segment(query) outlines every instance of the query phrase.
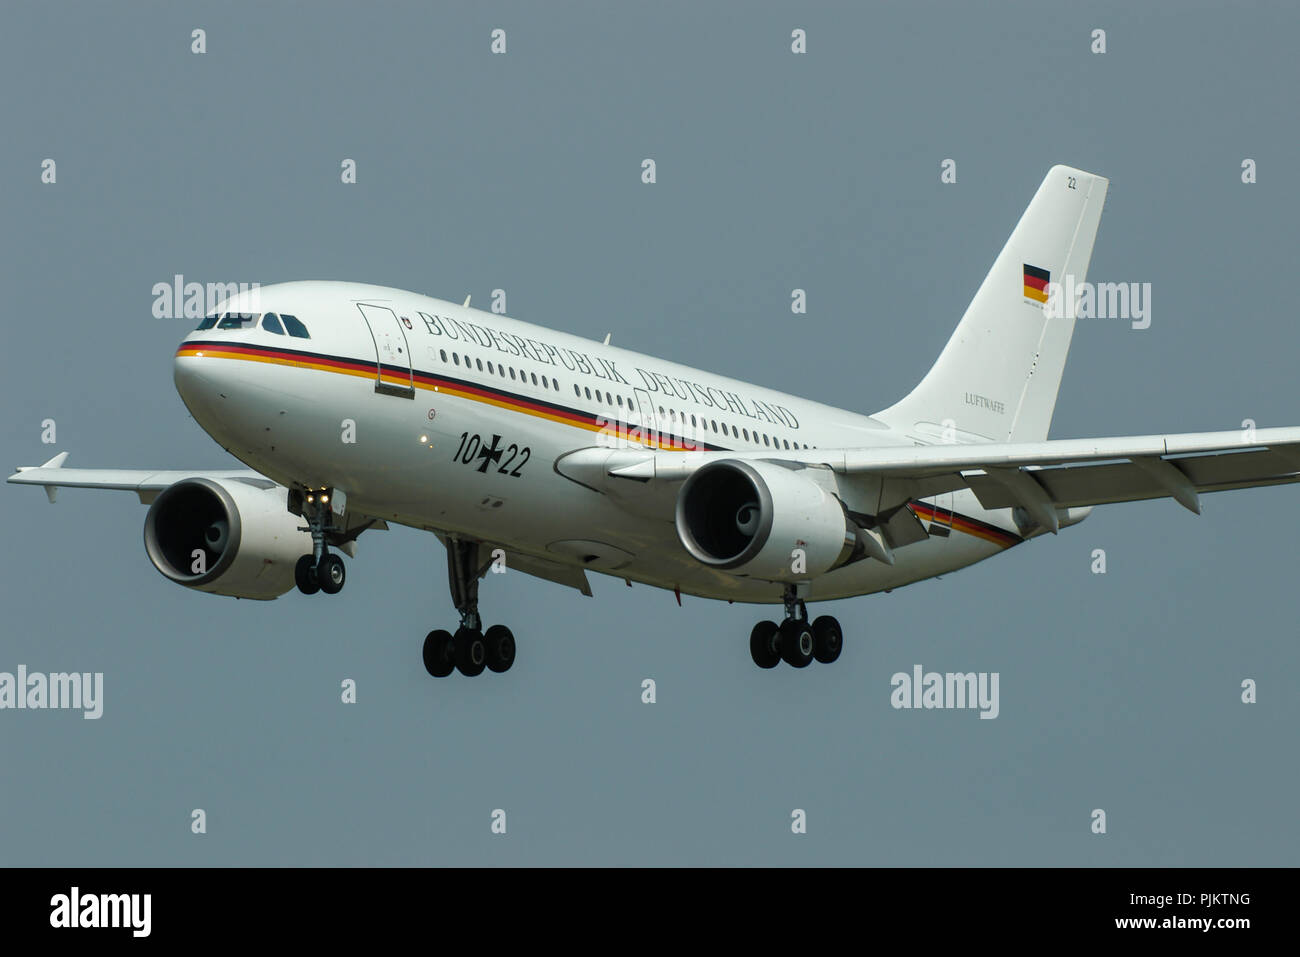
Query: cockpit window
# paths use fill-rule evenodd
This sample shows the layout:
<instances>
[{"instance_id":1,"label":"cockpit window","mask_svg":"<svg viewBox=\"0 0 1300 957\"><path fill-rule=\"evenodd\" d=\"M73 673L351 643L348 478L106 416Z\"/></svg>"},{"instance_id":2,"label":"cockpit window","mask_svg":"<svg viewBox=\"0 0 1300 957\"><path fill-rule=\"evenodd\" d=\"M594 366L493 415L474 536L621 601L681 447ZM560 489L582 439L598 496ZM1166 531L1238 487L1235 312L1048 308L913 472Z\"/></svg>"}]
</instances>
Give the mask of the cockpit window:
<instances>
[{"instance_id":1,"label":"cockpit window","mask_svg":"<svg viewBox=\"0 0 1300 957\"><path fill-rule=\"evenodd\" d=\"M261 325L263 329L274 334L280 335L284 335L284 330L278 317L273 313L268 313L263 317Z\"/></svg>"},{"instance_id":2,"label":"cockpit window","mask_svg":"<svg viewBox=\"0 0 1300 957\"><path fill-rule=\"evenodd\" d=\"M257 314L247 313L236 313L232 312L224 315L216 328L224 330L229 329L243 329L252 327L256 322L257 318Z\"/></svg>"},{"instance_id":3,"label":"cockpit window","mask_svg":"<svg viewBox=\"0 0 1300 957\"><path fill-rule=\"evenodd\" d=\"M201 331L210 329L217 324L219 316L215 314L210 316L205 317L195 331Z\"/></svg>"},{"instance_id":4,"label":"cockpit window","mask_svg":"<svg viewBox=\"0 0 1300 957\"><path fill-rule=\"evenodd\" d=\"M286 314L281 314L280 317L290 336L300 338L309 339L310 335L305 325L292 315Z\"/></svg>"}]
</instances>

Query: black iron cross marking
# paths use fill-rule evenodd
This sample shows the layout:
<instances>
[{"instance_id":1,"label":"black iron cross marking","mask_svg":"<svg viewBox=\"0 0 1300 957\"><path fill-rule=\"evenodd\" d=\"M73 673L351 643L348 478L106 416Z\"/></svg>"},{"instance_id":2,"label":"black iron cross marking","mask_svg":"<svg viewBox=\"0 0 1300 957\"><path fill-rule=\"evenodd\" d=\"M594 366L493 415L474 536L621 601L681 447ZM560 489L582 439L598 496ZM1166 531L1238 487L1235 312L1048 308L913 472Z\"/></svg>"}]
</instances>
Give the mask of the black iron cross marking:
<instances>
[{"instance_id":1,"label":"black iron cross marking","mask_svg":"<svg viewBox=\"0 0 1300 957\"><path fill-rule=\"evenodd\" d=\"M494 433L490 447L482 446L477 456L483 460L477 470L479 473L485 473L490 463L499 463L504 451L498 447L501 436Z\"/></svg>"}]
</instances>

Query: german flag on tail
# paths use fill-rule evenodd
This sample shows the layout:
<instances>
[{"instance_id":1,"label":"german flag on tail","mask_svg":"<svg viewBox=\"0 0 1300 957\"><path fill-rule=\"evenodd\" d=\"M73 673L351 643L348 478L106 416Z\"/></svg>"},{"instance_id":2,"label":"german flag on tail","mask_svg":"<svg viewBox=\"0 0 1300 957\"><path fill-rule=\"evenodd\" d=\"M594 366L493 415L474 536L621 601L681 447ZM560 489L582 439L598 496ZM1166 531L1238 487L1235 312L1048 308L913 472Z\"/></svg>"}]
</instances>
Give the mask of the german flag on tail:
<instances>
[{"instance_id":1,"label":"german flag on tail","mask_svg":"<svg viewBox=\"0 0 1300 957\"><path fill-rule=\"evenodd\" d=\"M1048 293L1047 289L1050 279L1049 271L1024 263L1023 287L1024 291L1024 297L1042 303L1047 303Z\"/></svg>"}]
</instances>

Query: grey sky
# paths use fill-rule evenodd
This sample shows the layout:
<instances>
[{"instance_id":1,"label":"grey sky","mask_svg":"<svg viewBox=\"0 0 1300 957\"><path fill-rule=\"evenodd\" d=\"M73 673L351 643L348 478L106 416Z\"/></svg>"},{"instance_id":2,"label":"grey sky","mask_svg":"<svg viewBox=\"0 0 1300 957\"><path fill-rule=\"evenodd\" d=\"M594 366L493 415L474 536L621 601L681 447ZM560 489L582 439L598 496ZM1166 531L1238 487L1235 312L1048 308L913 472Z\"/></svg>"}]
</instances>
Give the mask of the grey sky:
<instances>
[{"instance_id":1,"label":"grey sky","mask_svg":"<svg viewBox=\"0 0 1300 957\"><path fill-rule=\"evenodd\" d=\"M0 252L7 304L3 432L6 469L70 450L70 466L228 467L233 463L189 418L171 384L171 354L192 323L152 319L152 285L178 274L201 281L362 280L479 302L504 287L511 315L868 413L890 404L928 369L1048 167L1062 161L1112 179L1089 278L1153 283L1151 329L1100 319L1079 322L1051 434L1072 437L1300 424L1293 371L1300 337L1282 300L1296 257L1295 8L1282 4L573 4L23 4L0 14ZM0 669L104 671L104 715L1 711L3 864L1297 864L1296 792L1295 487L1207 496L1200 519L1167 501L1099 509L1084 524L939 581L814 609L839 615L849 644L836 666L758 671L745 644L759 610L673 596L593 575L594 600L514 573L483 583L484 618L513 626L520 657L509 675L431 680L419 662L424 633L453 623L442 549L431 536L401 529L364 536L343 595L252 603L187 592L151 569L140 540L145 511L131 495L66 490L52 509L37 489L0 487L5 593ZM889 677L919 663L929 670L1000 672L1001 715L891 709ZM789 314L792 288L808 290L808 316ZM488 54L492 28L507 30L508 54ZM1259 681L1259 704L1240 703L1242 679ZM958 184L939 184L940 161L957 160ZM643 157L657 160L658 184L638 182ZM1089 833L1091 809L1107 810L1108 834ZM808 54L789 53L793 28L808 30ZM343 158L358 161L358 184L339 184ZM790 834L791 809L807 810L808 834ZM1258 185L1239 182L1244 157L1258 161ZM190 834L191 809L206 809L208 834ZM358 704L339 703L342 679L357 680ZM492 809L507 810L508 834L489 833ZM1089 573L1093 548L1107 550L1108 574ZM1088 52L1094 27L1107 30L1107 54ZM207 30L207 54L189 53L193 28ZM44 158L57 160L57 185L40 184ZM640 703L644 677L657 680L658 703ZM57 445L39 442L45 418L57 421Z\"/></svg>"}]
</instances>

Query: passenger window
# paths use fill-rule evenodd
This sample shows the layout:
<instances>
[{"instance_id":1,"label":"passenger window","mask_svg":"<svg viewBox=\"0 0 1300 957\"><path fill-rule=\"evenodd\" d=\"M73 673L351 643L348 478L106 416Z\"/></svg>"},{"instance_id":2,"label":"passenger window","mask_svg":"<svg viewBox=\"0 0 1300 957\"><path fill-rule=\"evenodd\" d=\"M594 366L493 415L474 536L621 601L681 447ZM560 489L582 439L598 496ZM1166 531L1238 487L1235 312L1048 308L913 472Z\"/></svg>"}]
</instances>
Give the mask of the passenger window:
<instances>
[{"instance_id":1,"label":"passenger window","mask_svg":"<svg viewBox=\"0 0 1300 957\"><path fill-rule=\"evenodd\" d=\"M210 329L217 324L219 316L215 314L210 316L205 317L195 331L201 331Z\"/></svg>"},{"instance_id":2,"label":"passenger window","mask_svg":"<svg viewBox=\"0 0 1300 957\"><path fill-rule=\"evenodd\" d=\"M512 367L508 369L511 380L516 380L516 370Z\"/></svg>"},{"instance_id":3,"label":"passenger window","mask_svg":"<svg viewBox=\"0 0 1300 957\"><path fill-rule=\"evenodd\" d=\"M769 437L765 434L763 436L764 445L766 446L770 445Z\"/></svg>"},{"instance_id":4,"label":"passenger window","mask_svg":"<svg viewBox=\"0 0 1300 957\"><path fill-rule=\"evenodd\" d=\"M445 350L440 350L440 357L442 362L447 363L447 354Z\"/></svg>"},{"instance_id":5,"label":"passenger window","mask_svg":"<svg viewBox=\"0 0 1300 957\"><path fill-rule=\"evenodd\" d=\"M536 386L538 385L538 381L537 377L535 373L530 373L532 385Z\"/></svg>"},{"instance_id":6,"label":"passenger window","mask_svg":"<svg viewBox=\"0 0 1300 957\"><path fill-rule=\"evenodd\" d=\"M584 387L584 391L587 399L591 400L592 396L591 395L591 391L588 387Z\"/></svg>"},{"instance_id":7,"label":"passenger window","mask_svg":"<svg viewBox=\"0 0 1300 957\"><path fill-rule=\"evenodd\" d=\"M581 398L581 392L579 387L575 382L574 388L575 396Z\"/></svg>"},{"instance_id":8,"label":"passenger window","mask_svg":"<svg viewBox=\"0 0 1300 957\"><path fill-rule=\"evenodd\" d=\"M487 372L494 375L495 371L492 361L488 359L487 364Z\"/></svg>"},{"instance_id":9,"label":"passenger window","mask_svg":"<svg viewBox=\"0 0 1300 957\"><path fill-rule=\"evenodd\" d=\"M284 335L284 330L278 317L273 313L267 313L262 320L261 327L266 331L279 335Z\"/></svg>"},{"instance_id":10,"label":"passenger window","mask_svg":"<svg viewBox=\"0 0 1300 957\"><path fill-rule=\"evenodd\" d=\"M459 357L457 353L453 352L452 355L454 365L458 366L460 365L460 361Z\"/></svg>"},{"instance_id":11,"label":"passenger window","mask_svg":"<svg viewBox=\"0 0 1300 957\"><path fill-rule=\"evenodd\" d=\"M784 440L783 439L784 445L784 449L789 451L790 447L790 443L788 439Z\"/></svg>"},{"instance_id":12,"label":"passenger window","mask_svg":"<svg viewBox=\"0 0 1300 957\"><path fill-rule=\"evenodd\" d=\"M477 359L475 360L477 367L478 371L483 372L483 364L481 359Z\"/></svg>"},{"instance_id":13,"label":"passenger window","mask_svg":"<svg viewBox=\"0 0 1300 957\"><path fill-rule=\"evenodd\" d=\"M298 338L309 339L311 338L306 326L295 317L288 314L280 314L280 317L287 331L289 336Z\"/></svg>"}]
</instances>

